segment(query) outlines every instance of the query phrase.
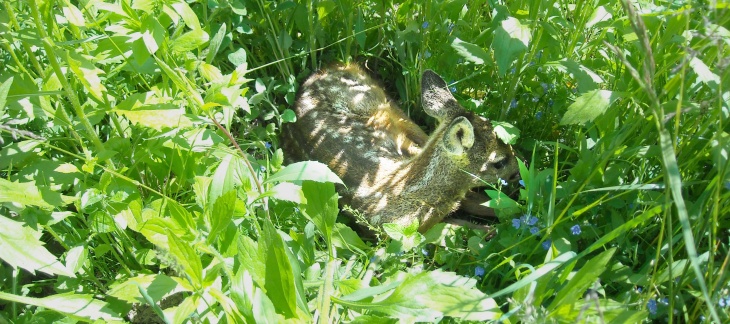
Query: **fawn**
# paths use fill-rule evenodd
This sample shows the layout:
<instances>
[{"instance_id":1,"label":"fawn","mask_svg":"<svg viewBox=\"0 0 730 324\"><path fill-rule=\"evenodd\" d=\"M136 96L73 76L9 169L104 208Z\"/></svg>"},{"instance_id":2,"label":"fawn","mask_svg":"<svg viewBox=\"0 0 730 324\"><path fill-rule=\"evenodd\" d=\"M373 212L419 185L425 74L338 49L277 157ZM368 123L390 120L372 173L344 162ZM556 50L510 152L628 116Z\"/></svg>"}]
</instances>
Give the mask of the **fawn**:
<instances>
[{"instance_id":1,"label":"fawn","mask_svg":"<svg viewBox=\"0 0 730 324\"><path fill-rule=\"evenodd\" d=\"M439 124L430 137L410 119L386 94L379 84L356 65L335 65L312 75L301 86L295 108L297 123L287 125L283 131L282 145L290 160L315 160L325 163L342 179L346 186L338 189L344 203L363 213L373 227L387 222L407 225L418 219L420 232L424 232L459 208L461 202L473 188L483 186L484 182L495 182L499 179L514 180L519 177L517 161L511 147L498 139L489 121L460 106L441 77L429 69L422 74L422 105L427 114L437 119Z\"/></svg>"}]
</instances>

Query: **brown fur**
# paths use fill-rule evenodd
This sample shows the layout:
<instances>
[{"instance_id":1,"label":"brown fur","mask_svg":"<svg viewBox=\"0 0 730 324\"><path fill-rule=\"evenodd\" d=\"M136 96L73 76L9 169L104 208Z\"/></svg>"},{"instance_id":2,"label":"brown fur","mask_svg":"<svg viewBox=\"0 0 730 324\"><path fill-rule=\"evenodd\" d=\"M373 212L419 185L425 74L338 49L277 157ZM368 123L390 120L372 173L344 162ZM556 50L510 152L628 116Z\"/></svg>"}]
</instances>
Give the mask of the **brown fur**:
<instances>
[{"instance_id":1,"label":"brown fur","mask_svg":"<svg viewBox=\"0 0 730 324\"><path fill-rule=\"evenodd\" d=\"M462 108L451 94L443 80L431 71L425 71L422 80L422 101L425 112L439 121L439 126L429 136L407 117L388 97L377 83L356 65L330 67L312 75L302 85L295 109L298 121L284 128L282 143L289 158L293 160L315 160L325 163L342 178L347 187L339 189L345 203L362 212L374 226L386 223L410 224L415 219L419 220L419 231L424 232L457 209L471 189L483 185L482 181L495 182L500 178L508 180L518 177L517 162L511 147L497 138L489 121Z\"/></svg>"}]
</instances>

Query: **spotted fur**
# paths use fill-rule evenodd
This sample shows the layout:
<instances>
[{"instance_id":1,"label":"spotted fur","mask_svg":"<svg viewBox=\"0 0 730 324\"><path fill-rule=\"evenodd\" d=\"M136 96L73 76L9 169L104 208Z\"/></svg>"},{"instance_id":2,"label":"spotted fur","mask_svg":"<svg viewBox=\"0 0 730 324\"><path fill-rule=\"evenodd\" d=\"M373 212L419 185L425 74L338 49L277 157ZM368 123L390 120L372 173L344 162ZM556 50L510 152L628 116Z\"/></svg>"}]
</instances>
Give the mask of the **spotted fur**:
<instances>
[{"instance_id":1,"label":"spotted fur","mask_svg":"<svg viewBox=\"0 0 730 324\"><path fill-rule=\"evenodd\" d=\"M457 209L470 189L483 185L482 181L495 182L499 179L515 179L518 173L517 162L511 147L498 139L489 121L461 107L440 77L432 71L425 71L422 77L422 101L425 112L439 121L439 125L430 136L423 131L386 95L382 87L366 73L354 65L330 67L312 75L302 84L295 108L297 122L284 128L282 143L290 160L316 160L326 164L343 179L347 188L338 188L343 202L362 212L373 225L392 223L407 225L417 218L420 224L419 231L425 231Z\"/></svg>"}]
</instances>

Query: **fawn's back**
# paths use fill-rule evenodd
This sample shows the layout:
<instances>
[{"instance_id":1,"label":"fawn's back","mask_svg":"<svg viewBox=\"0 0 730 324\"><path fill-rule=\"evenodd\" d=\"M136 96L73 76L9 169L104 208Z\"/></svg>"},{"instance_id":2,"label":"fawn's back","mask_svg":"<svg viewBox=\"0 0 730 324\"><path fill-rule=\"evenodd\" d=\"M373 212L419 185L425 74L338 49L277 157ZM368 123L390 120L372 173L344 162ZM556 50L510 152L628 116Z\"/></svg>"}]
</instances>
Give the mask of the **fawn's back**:
<instances>
[{"instance_id":1,"label":"fawn's back","mask_svg":"<svg viewBox=\"0 0 730 324\"><path fill-rule=\"evenodd\" d=\"M489 121L466 110L458 104L441 78L431 71L424 72L422 79L422 101L425 112L439 121L437 129L429 136L407 117L388 97L378 83L355 65L331 67L310 76L301 87L295 110L298 120L284 129L282 143L289 158L293 160L316 160L327 164L344 182L346 187L339 190L344 203L362 212L373 226L388 222L407 225L418 218L420 231L424 231L442 220L457 208L469 190L483 185L482 181L495 182L500 178L508 180L517 177L518 167L512 148L498 139Z\"/></svg>"}]
</instances>

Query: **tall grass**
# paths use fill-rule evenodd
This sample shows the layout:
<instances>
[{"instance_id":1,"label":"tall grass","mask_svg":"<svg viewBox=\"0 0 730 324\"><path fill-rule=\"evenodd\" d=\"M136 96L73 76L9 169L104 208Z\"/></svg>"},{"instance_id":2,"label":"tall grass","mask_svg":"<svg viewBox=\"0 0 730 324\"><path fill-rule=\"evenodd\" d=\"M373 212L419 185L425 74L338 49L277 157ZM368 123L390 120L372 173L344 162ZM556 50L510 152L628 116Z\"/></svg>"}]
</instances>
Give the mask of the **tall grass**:
<instances>
[{"instance_id":1,"label":"tall grass","mask_svg":"<svg viewBox=\"0 0 730 324\"><path fill-rule=\"evenodd\" d=\"M26 322L67 318L84 321L246 322L433 321L588 322L727 322L730 315L729 253L730 191L728 118L729 108L730 7L724 2L491 1L361 2L331 1L24 1L10 0L0 9L0 137L0 321ZM322 164L309 162L286 165L277 140L282 124L296 122L292 109L299 83L312 72L334 61L357 62L377 74L403 109L428 129L432 124L419 107L419 77L424 68L438 71L464 106L504 124L505 136L520 136L514 146L528 162L521 167L522 182L488 190L499 216L489 233L441 224L423 235L413 227L385 226L380 241L365 242L340 219L334 184L341 181ZM498 191L520 191L515 201Z\"/></svg>"}]
</instances>

